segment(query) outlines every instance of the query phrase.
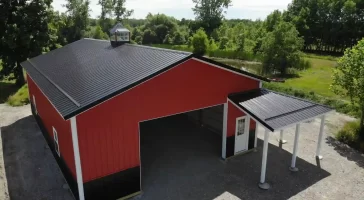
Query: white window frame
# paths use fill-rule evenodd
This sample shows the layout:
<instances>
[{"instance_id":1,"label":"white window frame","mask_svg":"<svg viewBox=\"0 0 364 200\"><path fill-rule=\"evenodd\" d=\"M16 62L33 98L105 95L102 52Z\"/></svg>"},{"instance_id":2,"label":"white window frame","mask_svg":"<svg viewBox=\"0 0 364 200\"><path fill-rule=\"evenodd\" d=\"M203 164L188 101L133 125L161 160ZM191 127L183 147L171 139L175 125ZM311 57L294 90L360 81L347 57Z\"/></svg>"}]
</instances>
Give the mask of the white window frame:
<instances>
[{"instance_id":1,"label":"white window frame","mask_svg":"<svg viewBox=\"0 0 364 200\"><path fill-rule=\"evenodd\" d=\"M55 151L57 152L58 156L60 156L59 141L58 138L58 134L55 128L53 127L52 126L53 130L53 135L54 141L55 145L54 143L55 147Z\"/></svg>"},{"instance_id":2,"label":"white window frame","mask_svg":"<svg viewBox=\"0 0 364 200\"><path fill-rule=\"evenodd\" d=\"M37 106L36 105L36 100L34 95L32 95L33 100L33 104L35 111L35 112L38 116Z\"/></svg>"}]
</instances>

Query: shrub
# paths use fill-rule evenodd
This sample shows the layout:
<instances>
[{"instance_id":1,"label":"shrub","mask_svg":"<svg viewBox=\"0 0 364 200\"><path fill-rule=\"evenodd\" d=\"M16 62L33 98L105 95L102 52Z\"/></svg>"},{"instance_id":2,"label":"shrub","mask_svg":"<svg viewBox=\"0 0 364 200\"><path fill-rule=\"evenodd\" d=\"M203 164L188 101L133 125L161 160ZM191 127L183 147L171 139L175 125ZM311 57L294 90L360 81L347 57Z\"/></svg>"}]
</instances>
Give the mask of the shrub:
<instances>
[{"instance_id":1,"label":"shrub","mask_svg":"<svg viewBox=\"0 0 364 200\"><path fill-rule=\"evenodd\" d=\"M207 50L209 43L208 38L205 32L201 27L193 36L192 40L193 52L194 53L202 56L203 55L204 55Z\"/></svg>"},{"instance_id":2,"label":"shrub","mask_svg":"<svg viewBox=\"0 0 364 200\"><path fill-rule=\"evenodd\" d=\"M29 97L28 88L27 84L23 86L17 91L17 92L9 97L7 103L12 106L21 106L26 104L29 103Z\"/></svg>"},{"instance_id":3,"label":"shrub","mask_svg":"<svg viewBox=\"0 0 364 200\"><path fill-rule=\"evenodd\" d=\"M336 139L346 144L362 151L364 151L364 141L360 139L360 124L359 120L355 120L357 121L347 122L344 126L336 135Z\"/></svg>"}]
</instances>

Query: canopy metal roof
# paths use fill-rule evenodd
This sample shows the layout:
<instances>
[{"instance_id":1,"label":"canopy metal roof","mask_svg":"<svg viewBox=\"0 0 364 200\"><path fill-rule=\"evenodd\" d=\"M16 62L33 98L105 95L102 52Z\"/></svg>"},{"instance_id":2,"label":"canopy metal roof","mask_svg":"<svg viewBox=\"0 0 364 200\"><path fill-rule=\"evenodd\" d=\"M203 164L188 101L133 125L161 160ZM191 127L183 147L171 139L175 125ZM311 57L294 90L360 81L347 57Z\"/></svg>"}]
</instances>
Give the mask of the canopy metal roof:
<instances>
[{"instance_id":1,"label":"canopy metal roof","mask_svg":"<svg viewBox=\"0 0 364 200\"><path fill-rule=\"evenodd\" d=\"M232 94L228 97L231 101L242 109L249 115L256 119L260 123L270 130L272 131L279 130L284 127L308 120L319 116L327 113L334 110L327 106L319 104L309 101L291 96L279 93L264 89L256 89L240 93Z\"/></svg>"}]
</instances>

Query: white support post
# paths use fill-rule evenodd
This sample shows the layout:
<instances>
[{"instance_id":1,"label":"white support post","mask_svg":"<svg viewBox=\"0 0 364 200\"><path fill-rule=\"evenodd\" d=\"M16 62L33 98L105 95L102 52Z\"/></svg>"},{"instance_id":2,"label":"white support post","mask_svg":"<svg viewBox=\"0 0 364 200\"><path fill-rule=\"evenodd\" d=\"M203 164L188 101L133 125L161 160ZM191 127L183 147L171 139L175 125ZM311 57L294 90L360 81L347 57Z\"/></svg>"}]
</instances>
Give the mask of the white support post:
<instances>
[{"instance_id":1,"label":"white support post","mask_svg":"<svg viewBox=\"0 0 364 200\"><path fill-rule=\"evenodd\" d=\"M316 158L320 160L323 158L320 154L321 152L321 147L323 135L324 128L325 116L324 114L321 118L321 122L319 135L318 140L316 152Z\"/></svg>"},{"instance_id":2,"label":"white support post","mask_svg":"<svg viewBox=\"0 0 364 200\"><path fill-rule=\"evenodd\" d=\"M283 131L284 133L283 128L280 132L280 134L279 143L284 144L288 142L285 140L283 140Z\"/></svg>"},{"instance_id":3,"label":"white support post","mask_svg":"<svg viewBox=\"0 0 364 200\"><path fill-rule=\"evenodd\" d=\"M228 110L228 103L224 103L224 107L223 124L223 131L222 138L223 136L222 141L222 158L225 159L226 159L226 149L227 133L227 120L228 116L227 118Z\"/></svg>"},{"instance_id":4,"label":"white support post","mask_svg":"<svg viewBox=\"0 0 364 200\"><path fill-rule=\"evenodd\" d=\"M267 128L265 131L264 140L262 160L261 172L261 176L259 186L262 189L266 190L270 188L270 186L269 184L265 182L266 171L267 159L268 148L269 140L269 131Z\"/></svg>"},{"instance_id":5,"label":"white support post","mask_svg":"<svg viewBox=\"0 0 364 200\"><path fill-rule=\"evenodd\" d=\"M254 146L255 150L254 148L254 151L258 151L256 150L257 146L257 142L258 128L258 123L256 123L255 132Z\"/></svg>"},{"instance_id":6,"label":"white support post","mask_svg":"<svg viewBox=\"0 0 364 200\"><path fill-rule=\"evenodd\" d=\"M296 130L294 142L294 146L293 153L292 157L291 166L289 169L294 172L298 171L298 168L296 166L296 160L298 147L298 143L300 131L300 126L299 122L296 126Z\"/></svg>"},{"instance_id":7,"label":"white support post","mask_svg":"<svg viewBox=\"0 0 364 200\"><path fill-rule=\"evenodd\" d=\"M70 120L71 125L72 137L73 147L75 163L76 171L76 176L77 184L78 188L79 200L83 200L85 199L84 194L83 182L82 171L80 155L79 147L78 138L77 128L76 117L72 117Z\"/></svg>"}]
</instances>

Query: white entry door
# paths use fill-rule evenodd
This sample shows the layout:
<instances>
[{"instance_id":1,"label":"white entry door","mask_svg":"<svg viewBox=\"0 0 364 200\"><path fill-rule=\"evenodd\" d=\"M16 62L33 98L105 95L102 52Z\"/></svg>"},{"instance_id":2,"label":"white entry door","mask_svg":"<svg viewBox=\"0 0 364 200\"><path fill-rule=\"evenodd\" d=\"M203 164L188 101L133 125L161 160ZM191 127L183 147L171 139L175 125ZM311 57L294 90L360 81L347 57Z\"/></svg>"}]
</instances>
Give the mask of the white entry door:
<instances>
[{"instance_id":1,"label":"white entry door","mask_svg":"<svg viewBox=\"0 0 364 200\"><path fill-rule=\"evenodd\" d=\"M250 122L249 117L245 116L243 117L238 117L236 120L235 140L235 154L238 153L248 150L249 131L249 124Z\"/></svg>"}]
</instances>

